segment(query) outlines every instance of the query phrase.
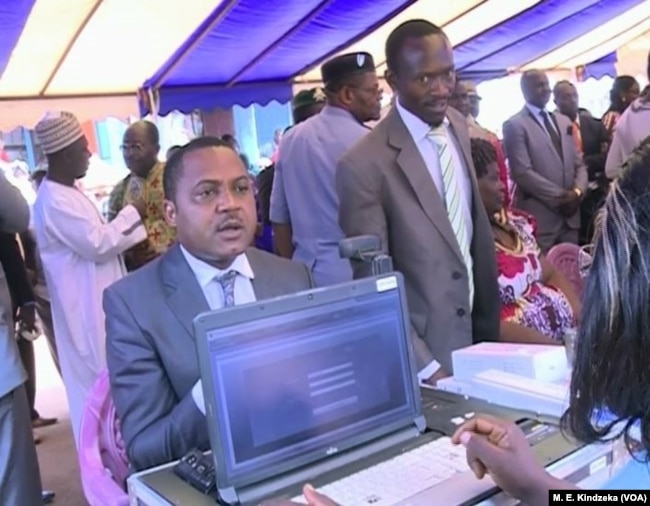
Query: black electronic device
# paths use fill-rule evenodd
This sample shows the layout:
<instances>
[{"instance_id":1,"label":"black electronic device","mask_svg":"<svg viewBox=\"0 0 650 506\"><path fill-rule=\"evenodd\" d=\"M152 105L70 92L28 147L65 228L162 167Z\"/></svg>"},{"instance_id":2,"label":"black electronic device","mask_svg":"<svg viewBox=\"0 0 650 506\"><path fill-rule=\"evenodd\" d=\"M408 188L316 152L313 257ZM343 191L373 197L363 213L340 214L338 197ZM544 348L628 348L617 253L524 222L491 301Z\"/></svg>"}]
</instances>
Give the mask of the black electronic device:
<instances>
[{"instance_id":1,"label":"black electronic device","mask_svg":"<svg viewBox=\"0 0 650 506\"><path fill-rule=\"evenodd\" d=\"M202 493L208 495L212 495L216 493L216 479L214 467L214 462L212 457L204 455L204 453L197 449L193 449L184 456L173 469L174 473L180 478Z\"/></svg>"}]
</instances>

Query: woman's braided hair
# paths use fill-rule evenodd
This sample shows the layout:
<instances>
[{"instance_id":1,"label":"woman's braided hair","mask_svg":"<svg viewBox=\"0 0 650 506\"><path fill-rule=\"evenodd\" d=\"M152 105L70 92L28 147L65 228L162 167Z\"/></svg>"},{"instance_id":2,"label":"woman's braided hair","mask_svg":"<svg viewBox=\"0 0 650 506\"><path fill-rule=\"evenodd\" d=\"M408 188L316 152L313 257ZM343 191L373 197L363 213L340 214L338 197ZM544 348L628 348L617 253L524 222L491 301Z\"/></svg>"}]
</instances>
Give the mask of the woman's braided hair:
<instances>
[{"instance_id":1,"label":"woman's braided hair","mask_svg":"<svg viewBox=\"0 0 650 506\"><path fill-rule=\"evenodd\" d=\"M483 178L487 173L487 167L492 163L497 163L497 153L495 148L492 143L484 139L478 138L471 138L470 142L471 144L471 153L477 178Z\"/></svg>"}]
</instances>

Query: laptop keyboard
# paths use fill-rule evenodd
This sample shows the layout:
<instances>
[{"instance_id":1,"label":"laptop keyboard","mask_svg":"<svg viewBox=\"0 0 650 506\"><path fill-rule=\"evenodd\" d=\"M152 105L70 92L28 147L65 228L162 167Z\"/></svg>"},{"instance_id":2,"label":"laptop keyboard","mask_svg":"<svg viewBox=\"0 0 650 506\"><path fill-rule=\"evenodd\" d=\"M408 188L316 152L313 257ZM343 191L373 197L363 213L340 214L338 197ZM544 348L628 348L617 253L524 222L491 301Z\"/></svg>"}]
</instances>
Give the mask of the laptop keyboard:
<instances>
[{"instance_id":1,"label":"laptop keyboard","mask_svg":"<svg viewBox=\"0 0 650 506\"><path fill-rule=\"evenodd\" d=\"M424 444L410 451L320 488L319 492L323 493L342 506L393 506L424 490L443 482L456 475L470 470L466 461L465 449L460 446L453 446L449 437L443 437L428 443ZM301 504L306 504L302 496L297 496L291 500Z\"/></svg>"}]
</instances>

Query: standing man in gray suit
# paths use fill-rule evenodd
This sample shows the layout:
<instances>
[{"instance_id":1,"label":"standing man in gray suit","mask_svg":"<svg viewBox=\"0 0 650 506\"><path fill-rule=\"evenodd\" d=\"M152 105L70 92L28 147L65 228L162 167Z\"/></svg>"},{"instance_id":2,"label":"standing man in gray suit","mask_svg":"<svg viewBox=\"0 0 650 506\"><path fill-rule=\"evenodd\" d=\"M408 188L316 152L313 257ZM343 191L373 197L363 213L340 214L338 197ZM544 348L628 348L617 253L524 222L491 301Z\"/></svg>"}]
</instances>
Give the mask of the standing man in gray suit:
<instances>
[{"instance_id":1,"label":"standing man in gray suit","mask_svg":"<svg viewBox=\"0 0 650 506\"><path fill-rule=\"evenodd\" d=\"M577 150L573 137L573 127L569 119L562 115L550 112L545 109L551 97L551 91L548 79L544 72L530 69L521 76L521 88L527 105L503 125L504 144L512 179L516 184L513 206L529 213L538 221L538 242L544 253L560 242L578 243L578 232L580 228L580 205L588 183L587 171L581 155Z\"/></svg>"},{"instance_id":2,"label":"standing man in gray suit","mask_svg":"<svg viewBox=\"0 0 650 506\"><path fill-rule=\"evenodd\" d=\"M386 41L387 80L396 94L395 106L377 126L342 157L337 170L337 188L340 199L339 221L346 236L371 235L380 237L384 249L392 256L395 269L402 272L405 278L413 335L413 344L421 379L431 383L452 372L451 353L476 341L497 340L499 333L499 301L494 244L488 219L479 195L471 155L468 129L465 118L447 105L456 84L452 47L442 29L424 20L410 20L397 27ZM355 277L365 274L363 265L355 265Z\"/></svg>"},{"instance_id":3,"label":"standing man in gray suit","mask_svg":"<svg viewBox=\"0 0 650 506\"><path fill-rule=\"evenodd\" d=\"M348 261L340 258L338 244L344 236L338 223L338 198L335 186L336 164L343 153L359 139L370 131L363 123L380 118L382 91L376 74L374 61L369 53L352 53L339 56L323 64L321 71L327 103L320 113L295 127L283 137L277 162L271 197L270 216L273 226L276 249L281 255L305 263L310 269L317 287L346 282L352 280L352 272Z\"/></svg>"},{"instance_id":4,"label":"standing man in gray suit","mask_svg":"<svg viewBox=\"0 0 650 506\"><path fill-rule=\"evenodd\" d=\"M176 228L178 243L162 256L106 289L104 294L107 340L107 360L113 398L119 418L129 460L134 469L140 470L180 458L192 448L210 449L192 322L194 317L202 312L297 292L312 287L306 266L249 247L257 226L253 185L239 156L230 146L220 139L206 137L196 139L174 153L165 166L163 181L165 195L164 212L167 223Z\"/></svg>"},{"instance_id":5,"label":"standing man in gray suit","mask_svg":"<svg viewBox=\"0 0 650 506\"><path fill-rule=\"evenodd\" d=\"M0 503L10 505L43 505L40 475L36 451L34 444L30 412L24 385L27 377L22 365L14 335L13 307L5 273L0 265L0 466ZM17 188L10 184L0 170L0 232L15 234L26 232L29 225L29 206Z\"/></svg>"}]
</instances>

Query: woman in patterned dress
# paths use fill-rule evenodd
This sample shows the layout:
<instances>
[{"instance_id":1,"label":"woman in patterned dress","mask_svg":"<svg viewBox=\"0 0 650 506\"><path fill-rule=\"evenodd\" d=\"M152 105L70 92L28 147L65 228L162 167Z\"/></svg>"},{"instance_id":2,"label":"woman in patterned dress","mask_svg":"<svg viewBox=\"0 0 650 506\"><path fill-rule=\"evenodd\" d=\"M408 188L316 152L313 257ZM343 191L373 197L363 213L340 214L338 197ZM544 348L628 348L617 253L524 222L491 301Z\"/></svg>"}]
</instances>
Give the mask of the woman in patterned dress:
<instances>
[{"instance_id":1,"label":"woman in patterned dress","mask_svg":"<svg viewBox=\"0 0 650 506\"><path fill-rule=\"evenodd\" d=\"M565 330L575 326L580 310L580 303L568 280L543 257L535 237L536 227L534 219L527 214L504 207L504 190L497 167L497 154L492 144L485 139L473 138L471 142L472 154L477 176L480 195L491 222L495 242L501 303L501 326L500 337L502 341L535 344L561 344Z\"/></svg>"}]
</instances>

